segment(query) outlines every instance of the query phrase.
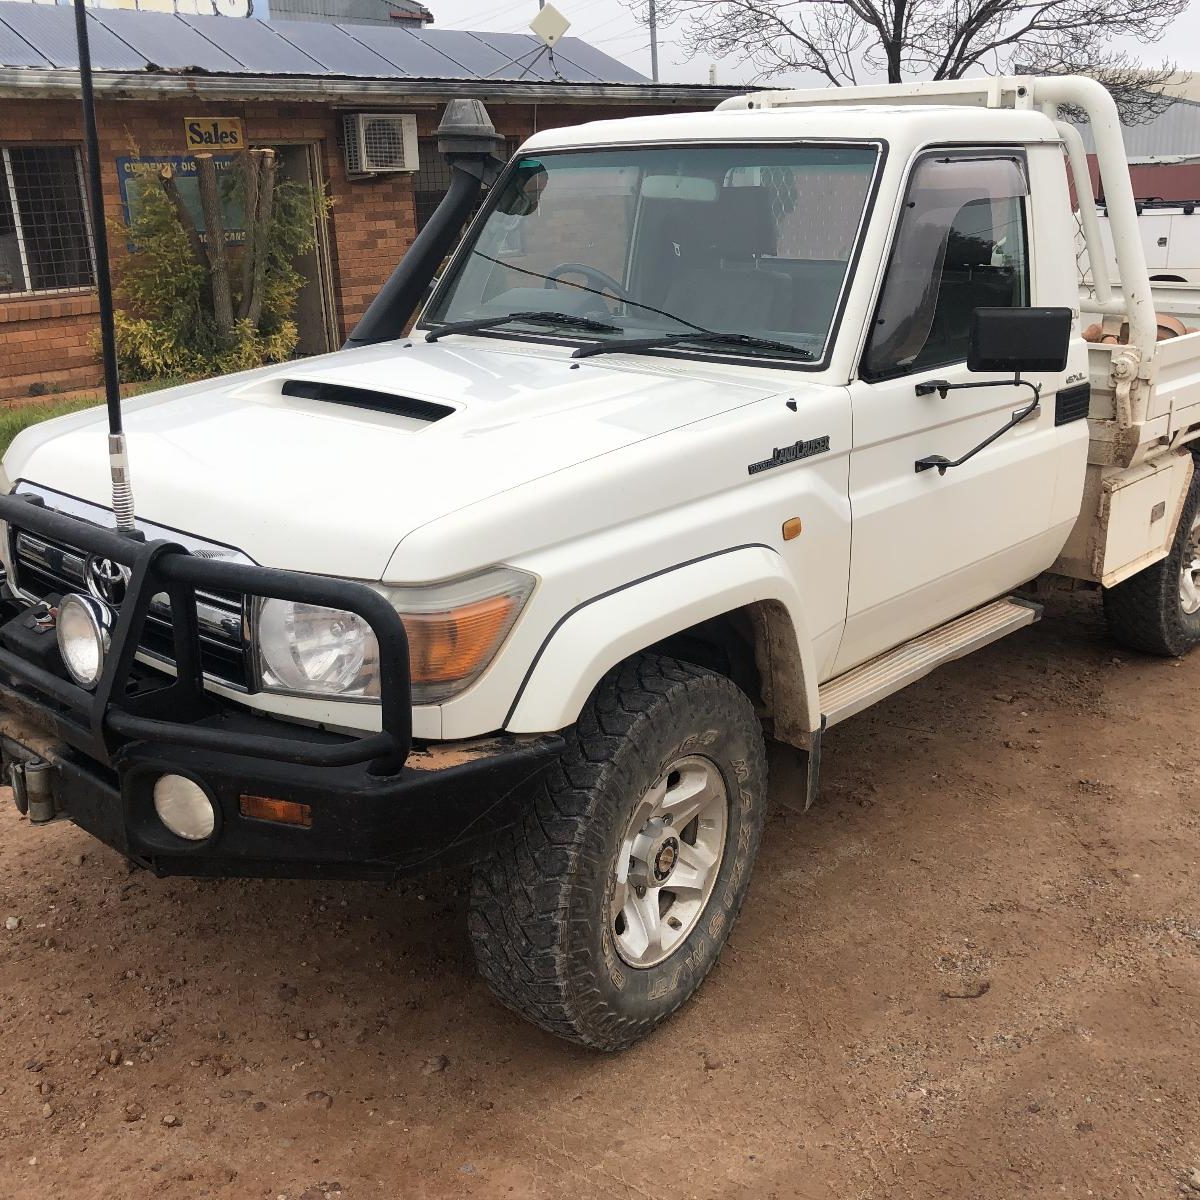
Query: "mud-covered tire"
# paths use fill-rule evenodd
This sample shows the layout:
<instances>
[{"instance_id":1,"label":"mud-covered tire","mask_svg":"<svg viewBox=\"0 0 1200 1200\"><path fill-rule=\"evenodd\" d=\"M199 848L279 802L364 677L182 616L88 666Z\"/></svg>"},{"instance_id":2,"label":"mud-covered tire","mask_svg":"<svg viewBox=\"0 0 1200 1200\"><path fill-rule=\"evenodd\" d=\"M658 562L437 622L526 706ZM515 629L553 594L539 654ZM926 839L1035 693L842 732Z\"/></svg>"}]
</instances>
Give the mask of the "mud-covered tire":
<instances>
[{"instance_id":1,"label":"mud-covered tire","mask_svg":"<svg viewBox=\"0 0 1200 1200\"><path fill-rule=\"evenodd\" d=\"M1193 477L1171 551L1166 558L1103 593L1104 608L1110 632L1116 641L1130 649L1151 655L1179 657L1200 644L1200 608L1188 612L1182 592L1184 570L1200 572L1200 545L1197 540L1200 535L1200 471L1199 467Z\"/></svg>"},{"instance_id":2,"label":"mud-covered tire","mask_svg":"<svg viewBox=\"0 0 1200 1200\"><path fill-rule=\"evenodd\" d=\"M646 653L621 664L602 681L567 737L567 748L545 775L519 821L474 872L469 925L479 971L503 1004L555 1035L601 1050L620 1050L644 1036L689 999L714 965L742 904L762 832L767 785L764 743L758 720L746 695L729 680L709 670ZM727 800L724 847L711 891L696 922L662 963L631 968L619 952L611 908L617 883L615 868L639 804L680 759L717 767Z\"/></svg>"}]
</instances>

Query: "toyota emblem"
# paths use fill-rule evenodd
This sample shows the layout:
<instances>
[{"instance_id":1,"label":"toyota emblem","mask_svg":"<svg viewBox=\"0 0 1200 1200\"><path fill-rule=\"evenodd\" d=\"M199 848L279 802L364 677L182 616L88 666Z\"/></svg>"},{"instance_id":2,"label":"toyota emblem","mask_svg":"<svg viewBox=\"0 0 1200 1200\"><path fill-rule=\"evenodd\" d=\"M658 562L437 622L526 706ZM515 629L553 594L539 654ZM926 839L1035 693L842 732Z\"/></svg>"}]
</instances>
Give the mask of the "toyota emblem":
<instances>
[{"instance_id":1,"label":"toyota emblem","mask_svg":"<svg viewBox=\"0 0 1200 1200\"><path fill-rule=\"evenodd\" d=\"M90 556L87 560L85 568L85 580L88 591L94 598L114 607L118 606L123 602L131 572L129 568L111 559L97 556Z\"/></svg>"}]
</instances>

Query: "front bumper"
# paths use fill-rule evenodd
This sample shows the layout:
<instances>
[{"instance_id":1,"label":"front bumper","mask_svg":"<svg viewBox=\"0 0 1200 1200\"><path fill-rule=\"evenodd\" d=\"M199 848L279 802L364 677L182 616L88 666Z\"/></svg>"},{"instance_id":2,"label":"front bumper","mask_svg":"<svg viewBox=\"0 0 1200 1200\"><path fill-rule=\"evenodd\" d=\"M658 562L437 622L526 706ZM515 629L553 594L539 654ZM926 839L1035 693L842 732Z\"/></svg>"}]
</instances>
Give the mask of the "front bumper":
<instances>
[{"instance_id":1,"label":"front bumper","mask_svg":"<svg viewBox=\"0 0 1200 1200\"><path fill-rule=\"evenodd\" d=\"M130 743L119 752L113 767L104 767L54 736L52 716L0 682L0 737L6 772L34 761L47 763L53 815L70 820L135 863L161 875L277 877L392 878L480 858L515 818L535 782L563 745L559 736L503 737L414 749L404 769L386 776L373 775L365 765L313 768L161 743ZM173 835L158 819L152 801L153 782L164 773L183 774L203 785L218 814L212 838L195 844ZM240 797L249 795L307 804L312 822L305 828L244 816ZM219 734L242 733L287 738L290 730L284 723L229 713L202 726Z\"/></svg>"},{"instance_id":2,"label":"front bumper","mask_svg":"<svg viewBox=\"0 0 1200 1200\"><path fill-rule=\"evenodd\" d=\"M361 584L196 557L169 541L142 542L55 512L29 497L0 496L0 517L12 529L31 530L127 568L128 581L100 684L90 692L71 683L52 644L30 625L27 609L10 606L0 627L0 732L6 762L21 783L31 758L50 765L36 770L39 817L63 815L131 859L161 874L388 877L478 856L513 819L519 802L563 744L557 734L413 748L407 638L400 618L381 596ZM205 589L235 591L349 610L371 625L380 648L381 732L354 737L250 714L205 690L199 652L196 595ZM204 788L216 812L215 830L205 842L190 842L171 833L158 818L152 800L153 782L164 773L187 775ZM172 612L175 677L143 670L136 659L151 598L165 591ZM308 805L308 826L290 826L243 815L246 795Z\"/></svg>"}]
</instances>

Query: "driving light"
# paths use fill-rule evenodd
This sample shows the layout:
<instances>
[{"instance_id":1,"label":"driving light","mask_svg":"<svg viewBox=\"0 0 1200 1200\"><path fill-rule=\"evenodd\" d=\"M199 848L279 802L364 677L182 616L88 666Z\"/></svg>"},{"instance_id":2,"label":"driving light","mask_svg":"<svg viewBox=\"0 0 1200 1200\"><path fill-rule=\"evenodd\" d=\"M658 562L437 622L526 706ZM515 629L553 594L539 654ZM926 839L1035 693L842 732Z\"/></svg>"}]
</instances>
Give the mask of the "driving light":
<instances>
[{"instance_id":1,"label":"driving light","mask_svg":"<svg viewBox=\"0 0 1200 1200\"><path fill-rule=\"evenodd\" d=\"M482 674L509 633L534 586L534 577L512 568L494 568L469 578L428 586L398 588L375 586L400 614L408 634L412 699L415 705L439 703L465 690ZM256 627L260 678L265 690L349 699L379 699L379 647L371 628L360 618L344 611L267 598L259 603Z\"/></svg>"},{"instance_id":2,"label":"driving light","mask_svg":"<svg viewBox=\"0 0 1200 1200\"><path fill-rule=\"evenodd\" d=\"M78 594L69 594L60 601L57 616L57 643L63 662L74 681L82 687L94 690L102 676L105 660L111 643L112 613L108 607L92 597Z\"/></svg>"},{"instance_id":3,"label":"driving light","mask_svg":"<svg viewBox=\"0 0 1200 1200\"><path fill-rule=\"evenodd\" d=\"M155 810L166 828L179 837L192 841L202 841L210 837L214 831L216 822L215 808L206 791L192 779L178 775L168 774L158 778L154 784L153 797Z\"/></svg>"}]
</instances>

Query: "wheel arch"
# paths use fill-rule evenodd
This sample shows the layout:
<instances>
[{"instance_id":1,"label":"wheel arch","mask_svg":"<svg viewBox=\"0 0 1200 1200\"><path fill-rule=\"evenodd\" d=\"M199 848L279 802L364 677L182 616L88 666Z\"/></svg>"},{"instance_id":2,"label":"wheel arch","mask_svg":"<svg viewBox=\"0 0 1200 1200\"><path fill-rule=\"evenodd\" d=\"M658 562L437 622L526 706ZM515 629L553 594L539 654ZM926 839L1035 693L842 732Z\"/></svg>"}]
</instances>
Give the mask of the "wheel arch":
<instances>
[{"instance_id":1,"label":"wheel arch","mask_svg":"<svg viewBox=\"0 0 1200 1200\"><path fill-rule=\"evenodd\" d=\"M774 737L803 747L820 722L814 657L799 595L778 554L766 545L737 547L681 565L583 602L560 620L542 644L521 685L504 726L509 732L552 731L574 724L588 698L609 670L636 653L654 651L713 669L733 679L751 698L761 715L770 720Z\"/></svg>"}]
</instances>

